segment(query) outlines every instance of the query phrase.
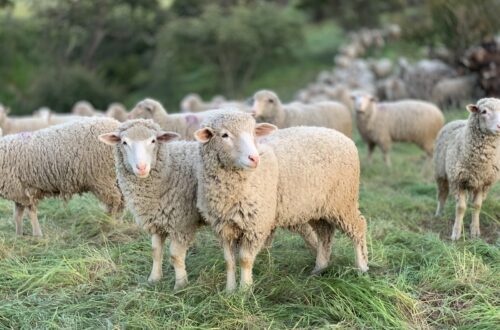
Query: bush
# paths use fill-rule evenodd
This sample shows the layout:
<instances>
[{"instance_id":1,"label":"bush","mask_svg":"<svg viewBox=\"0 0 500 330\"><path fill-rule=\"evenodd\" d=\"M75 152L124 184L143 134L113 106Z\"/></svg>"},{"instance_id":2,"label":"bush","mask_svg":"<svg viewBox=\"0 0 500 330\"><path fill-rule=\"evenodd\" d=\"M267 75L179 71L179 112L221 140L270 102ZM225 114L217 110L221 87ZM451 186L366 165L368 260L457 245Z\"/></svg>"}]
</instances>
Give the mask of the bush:
<instances>
[{"instance_id":1,"label":"bush","mask_svg":"<svg viewBox=\"0 0 500 330\"><path fill-rule=\"evenodd\" d=\"M272 67L275 61L293 56L295 46L301 43L304 23L302 17L296 12L288 8L284 8L272 3L259 2L248 5L236 5L230 8L214 5L205 6L201 15L196 17L181 17L174 19L163 28L159 35L158 48L153 72L154 84L170 89L174 87L179 91L187 84L192 91L194 82L197 81L198 91L206 94L223 92L231 96L236 95L257 73L266 68Z\"/></svg>"},{"instance_id":2,"label":"bush","mask_svg":"<svg viewBox=\"0 0 500 330\"><path fill-rule=\"evenodd\" d=\"M62 69L49 69L40 73L37 79L33 83L32 87L29 94L27 109L29 111L35 110L38 106L47 106L56 111L61 112L69 112L76 101L83 100L89 100L96 108L105 109L108 104L117 100L121 100L122 93L115 87L111 86L103 81L99 76L79 66L75 66Z\"/></svg>"}]
</instances>

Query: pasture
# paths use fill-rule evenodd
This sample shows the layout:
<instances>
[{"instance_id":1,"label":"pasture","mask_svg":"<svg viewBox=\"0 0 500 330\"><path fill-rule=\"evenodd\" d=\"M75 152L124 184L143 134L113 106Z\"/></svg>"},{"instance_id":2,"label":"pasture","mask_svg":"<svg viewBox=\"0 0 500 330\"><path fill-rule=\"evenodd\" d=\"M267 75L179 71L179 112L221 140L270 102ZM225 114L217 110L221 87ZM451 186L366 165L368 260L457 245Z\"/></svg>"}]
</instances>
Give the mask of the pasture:
<instances>
[{"instance_id":1,"label":"pasture","mask_svg":"<svg viewBox=\"0 0 500 330\"><path fill-rule=\"evenodd\" d=\"M255 286L250 290L229 295L224 292L225 282L224 260L217 240L208 228L201 229L186 261L190 283L183 291L173 292L173 271L166 259L164 263L165 278L157 285L148 284L147 279L152 261L149 235L136 226L128 213L123 224L110 219L91 194L75 197L66 204L60 200L46 200L39 205L39 220L45 235L41 240L30 236L16 237L12 215L12 202L0 200L0 328L93 328L119 329L134 328L167 329L188 328L247 329L278 328L364 328L384 329L419 328L499 329L500 321L500 252L499 248L500 184L495 186L484 203L481 214L481 239L467 239L471 213L469 208L465 220L465 237L454 243L450 241L454 212L454 202L450 196L443 218L434 218L436 189L432 174L432 168L424 159L422 151L411 145L395 144L392 154L393 167L389 170L384 166L380 152L376 149L373 166L366 165L366 148L356 134L362 165L360 206L369 223L369 273L360 275L354 268L354 256L350 241L338 230L335 236L331 266L321 276L309 276L315 261L299 236L281 230L275 237L272 248L259 254L254 271ZM448 120L467 117L465 109L445 114ZM30 233L30 226L25 218L25 232Z\"/></svg>"}]
</instances>

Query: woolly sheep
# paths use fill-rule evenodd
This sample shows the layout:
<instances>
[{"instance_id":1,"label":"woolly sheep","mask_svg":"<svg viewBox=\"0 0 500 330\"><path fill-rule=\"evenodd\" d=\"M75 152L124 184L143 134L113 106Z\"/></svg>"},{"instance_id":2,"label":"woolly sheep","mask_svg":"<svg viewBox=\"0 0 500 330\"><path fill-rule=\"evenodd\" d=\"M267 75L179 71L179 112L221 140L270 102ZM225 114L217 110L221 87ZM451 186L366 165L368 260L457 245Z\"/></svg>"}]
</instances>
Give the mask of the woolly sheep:
<instances>
[{"instance_id":1,"label":"woolly sheep","mask_svg":"<svg viewBox=\"0 0 500 330\"><path fill-rule=\"evenodd\" d=\"M113 215L117 215L123 208L122 196L116 184L116 175L113 168L114 163L112 149L97 141L97 135L116 129L119 123L111 119L100 119L94 118L55 126L30 133L25 132L5 137L0 140L0 197L16 202L14 214L17 234L22 236L23 230L23 215L25 208L29 209L34 236L43 236L37 218L37 205L39 201L47 197L61 197L68 200L72 195L87 192L91 192L108 207L108 211Z\"/></svg>"},{"instance_id":2,"label":"woolly sheep","mask_svg":"<svg viewBox=\"0 0 500 330\"><path fill-rule=\"evenodd\" d=\"M8 116L9 110L0 104L0 127L2 130L4 135L8 135L23 132L30 132L42 129L50 126L47 118L28 117L18 117Z\"/></svg>"},{"instance_id":3,"label":"woolly sheep","mask_svg":"<svg viewBox=\"0 0 500 330\"><path fill-rule=\"evenodd\" d=\"M205 120L202 124L202 128L195 133L200 144L199 149L201 161L198 165L198 207L222 241L227 268L227 290L232 291L236 288L235 271L235 253L238 246L241 269L241 288L252 284L252 270L254 259L274 227L288 227L310 223L319 238L314 273L320 272L327 267L330 258L332 237L335 226L339 226L353 240L356 252L356 265L362 271L367 271L366 222L358 210L359 161L356 147L352 141L335 130L313 127L297 127L280 130L264 140L257 150L254 138L260 138L276 130L275 126L266 123L256 124L254 118L249 114L233 112L222 112Z\"/></svg>"},{"instance_id":4,"label":"woolly sheep","mask_svg":"<svg viewBox=\"0 0 500 330\"><path fill-rule=\"evenodd\" d=\"M370 66L377 79L380 79L388 77L391 73L393 66L391 60L384 58L385 59L373 60L370 64Z\"/></svg>"},{"instance_id":5,"label":"woolly sheep","mask_svg":"<svg viewBox=\"0 0 500 330\"><path fill-rule=\"evenodd\" d=\"M59 114L52 112L49 108L45 107L42 107L34 112L34 116L40 118L47 120L50 126L57 125L69 122L72 122L80 120L85 117L69 114Z\"/></svg>"},{"instance_id":6,"label":"woolly sheep","mask_svg":"<svg viewBox=\"0 0 500 330\"><path fill-rule=\"evenodd\" d=\"M111 103L105 113L107 117L110 117L122 122L126 121L128 118L128 113L124 105L120 103Z\"/></svg>"},{"instance_id":7,"label":"woolly sheep","mask_svg":"<svg viewBox=\"0 0 500 330\"><path fill-rule=\"evenodd\" d=\"M199 124L202 118L207 115L208 112L196 113L172 114L167 114L167 112L159 102L152 99L148 98L139 102L129 114L129 119L136 119L140 118L147 119L151 119L160 125L160 127L166 131L172 131L179 134L182 140L194 140L194 132L199 128Z\"/></svg>"},{"instance_id":8,"label":"woolly sheep","mask_svg":"<svg viewBox=\"0 0 500 330\"><path fill-rule=\"evenodd\" d=\"M182 141L169 142L178 137L177 133L163 131L160 126L151 120L138 119L128 121L122 124L116 129L99 137L101 141L115 146L115 163L119 186L123 193L126 204L140 224L152 235L153 265L149 278L149 282L156 282L162 278L162 263L165 238L170 236L170 259L175 271L175 290L182 288L188 283L185 260L187 250L194 240L197 228L205 224L196 207L196 200L197 181L195 173L195 165L198 161L197 151L198 147L196 142ZM314 235L306 237L308 244L317 245ZM296 230L307 235L307 227L303 226Z\"/></svg>"},{"instance_id":9,"label":"woolly sheep","mask_svg":"<svg viewBox=\"0 0 500 330\"><path fill-rule=\"evenodd\" d=\"M441 111L434 105L428 102L413 100L404 100L393 102L377 102L374 97L368 94L358 94L353 96L355 103L354 107L357 127L363 140L368 146L368 161L371 162L372 154L375 146L379 146L383 153L386 165L390 168L391 164L389 153L392 142L413 142L426 152L429 157L432 157L435 139L444 122L444 117Z\"/></svg>"},{"instance_id":10,"label":"woolly sheep","mask_svg":"<svg viewBox=\"0 0 500 330\"><path fill-rule=\"evenodd\" d=\"M468 105L467 108L470 113L468 120L459 120L449 123L441 130L437 139L434 157L435 177L438 189L438 204L436 216L441 215L450 189L455 196L456 203L455 219L451 239L458 240L461 236L462 225L466 207L466 193L471 194L473 203L472 220L470 229L471 237L480 237L479 217L482 203L491 187L500 177L500 100L493 98L485 98L479 100L476 105Z\"/></svg>"},{"instance_id":11,"label":"woolly sheep","mask_svg":"<svg viewBox=\"0 0 500 330\"><path fill-rule=\"evenodd\" d=\"M74 115L89 117L96 116L103 116L104 114L100 111L96 110L90 102L86 101L78 101L73 107L71 111Z\"/></svg>"},{"instance_id":12,"label":"woolly sheep","mask_svg":"<svg viewBox=\"0 0 500 330\"><path fill-rule=\"evenodd\" d=\"M478 84L477 77L473 75L453 78L446 78L438 82L435 86L433 90L432 101L442 107L458 107L464 102L471 99L474 95L475 89Z\"/></svg>"},{"instance_id":13,"label":"woolly sheep","mask_svg":"<svg viewBox=\"0 0 500 330\"><path fill-rule=\"evenodd\" d=\"M321 102L309 105L299 105L295 103L292 105L283 105L276 93L266 90L261 90L254 95L253 113L258 121L271 123L281 128L285 128L295 126L314 126L332 128L344 133L348 137L352 137L352 123L351 114L345 105L337 102Z\"/></svg>"},{"instance_id":14,"label":"woolly sheep","mask_svg":"<svg viewBox=\"0 0 500 330\"><path fill-rule=\"evenodd\" d=\"M197 146L196 142L180 141L168 142L178 137L177 133L163 131L160 126L151 120L138 119L128 121L100 136L100 140L108 144L115 145L115 158L114 165L109 168L116 168L119 186L123 193L127 206L133 214L135 218L152 237L153 265L149 279L150 283L158 281L162 278L162 265L165 237L170 236L170 259L175 271L175 290L180 289L188 283L187 273L185 267L185 259L187 250L194 240L196 230L203 222L196 207L196 191L197 183L194 168Z\"/></svg>"}]
</instances>

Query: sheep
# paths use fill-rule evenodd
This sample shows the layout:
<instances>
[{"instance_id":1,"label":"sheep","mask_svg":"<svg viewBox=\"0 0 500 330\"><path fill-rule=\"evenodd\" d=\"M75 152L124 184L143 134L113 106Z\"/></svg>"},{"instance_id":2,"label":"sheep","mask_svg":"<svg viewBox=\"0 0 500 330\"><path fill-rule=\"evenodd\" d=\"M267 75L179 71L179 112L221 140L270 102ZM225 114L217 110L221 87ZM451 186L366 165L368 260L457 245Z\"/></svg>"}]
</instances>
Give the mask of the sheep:
<instances>
[{"instance_id":1,"label":"sheep","mask_svg":"<svg viewBox=\"0 0 500 330\"><path fill-rule=\"evenodd\" d=\"M49 126L57 125L69 122L72 122L80 120L86 117L69 114L59 114L52 112L49 108L45 107L42 107L34 112L34 116L40 118L46 119L48 122Z\"/></svg>"},{"instance_id":2,"label":"sheep","mask_svg":"<svg viewBox=\"0 0 500 330\"><path fill-rule=\"evenodd\" d=\"M475 75L452 78L446 78L439 81L434 87L432 97L433 102L442 107L459 107L461 103L473 97L477 85L478 87L478 81Z\"/></svg>"},{"instance_id":3,"label":"sheep","mask_svg":"<svg viewBox=\"0 0 500 330\"><path fill-rule=\"evenodd\" d=\"M266 123L257 124L250 114L226 111L207 118L195 135L199 142L198 185L198 207L204 217L221 239L227 267L227 278L226 289L231 292L236 288L235 271L235 251L239 248L241 275L240 287L244 288L252 283L252 268L255 257L274 227L290 227L307 224L313 227L318 239L316 263L313 273L319 273L327 267L331 251L331 240L335 226L339 226L353 240L356 252L356 265L362 271L367 271L366 222L358 209L359 165L357 150L352 140L335 130L315 127L295 127L281 130L262 141L258 149L255 144L255 138L262 138L276 130L276 126Z\"/></svg>"},{"instance_id":4,"label":"sheep","mask_svg":"<svg viewBox=\"0 0 500 330\"><path fill-rule=\"evenodd\" d=\"M49 122L47 118L27 117L16 117L8 116L9 110L0 104L0 128L2 128L3 134L6 135L14 134L22 132L30 132L42 129L50 126Z\"/></svg>"},{"instance_id":5,"label":"sheep","mask_svg":"<svg viewBox=\"0 0 500 330\"><path fill-rule=\"evenodd\" d=\"M437 139L434 157L435 178L438 190L437 198L438 202L436 217L441 215L450 189L455 196L456 202L455 219L451 239L458 240L461 236L463 220L466 208L466 193L471 194L473 203L472 220L470 230L471 238L480 237L479 217L482 203L491 187L500 177L500 99L490 98L482 98L474 105L468 105L467 109L470 113L468 120L459 120L448 123L440 132Z\"/></svg>"},{"instance_id":6,"label":"sheep","mask_svg":"<svg viewBox=\"0 0 500 330\"><path fill-rule=\"evenodd\" d=\"M126 109L123 104L114 102L116 103L111 103L105 113L107 117L110 117L122 122L126 121L128 117L128 113Z\"/></svg>"},{"instance_id":7,"label":"sheep","mask_svg":"<svg viewBox=\"0 0 500 330\"><path fill-rule=\"evenodd\" d=\"M196 142L184 141L171 141L181 136L176 133L163 131L159 125L150 120L138 119L128 121L122 124L115 130L99 136L100 141L115 146L115 164L119 186L123 193L126 204L140 224L152 235L153 265L148 281L153 282L159 281L162 277L162 264L164 243L167 236L171 238L170 247L170 259L175 271L175 282L174 291L183 288L188 282L187 273L185 267L185 258L187 250L194 240L197 228L205 224L196 207L197 185L195 165L199 160L197 154L198 146ZM307 226L300 226L294 230L305 236L306 244L317 246L316 237L309 232Z\"/></svg>"},{"instance_id":8,"label":"sheep","mask_svg":"<svg viewBox=\"0 0 500 330\"><path fill-rule=\"evenodd\" d=\"M203 221L196 207L196 190L197 184L194 167L197 146L196 142L180 141L169 142L181 136L176 133L163 131L159 125L150 120L138 119L125 122L116 129L111 130L99 136L101 141L114 146L114 164L109 168L116 168L119 186L123 193L126 204L136 219L152 237L153 265L148 281L157 283L162 277L162 265L164 245L166 237L170 236L170 259L175 271L175 290L183 288L188 282L187 273L185 267L185 258L187 250L194 240L196 231Z\"/></svg>"},{"instance_id":9,"label":"sheep","mask_svg":"<svg viewBox=\"0 0 500 330\"><path fill-rule=\"evenodd\" d=\"M268 90L261 90L254 95L253 113L258 121L271 123L281 128L285 128L295 126L313 126L333 128L343 133L348 137L352 137L352 121L350 112L345 105L338 102L320 102L313 105L300 105L296 104L290 105L283 105L276 93Z\"/></svg>"},{"instance_id":10,"label":"sheep","mask_svg":"<svg viewBox=\"0 0 500 330\"><path fill-rule=\"evenodd\" d=\"M404 100L393 102L377 102L374 97L368 94L353 95L355 112L356 124L361 136L363 140L368 146L368 162L371 163L371 158L375 146L379 146L383 153L386 165L390 168L391 164L389 153L392 142L410 142L414 143L424 150L429 158L432 157L435 139L439 131L444 124L444 117L441 111L434 105L427 102L415 100Z\"/></svg>"},{"instance_id":11,"label":"sheep","mask_svg":"<svg viewBox=\"0 0 500 330\"><path fill-rule=\"evenodd\" d=\"M202 118L207 115L207 112L197 113L169 114L158 101L148 98L139 102L129 114L129 119L136 119L140 118L147 119L151 119L160 125L160 127L166 131L172 131L180 134L181 139L188 140L194 140L194 133L199 127L199 123Z\"/></svg>"},{"instance_id":12,"label":"sheep","mask_svg":"<svg viewBox=\"0 0 500 330\"><path fill-rule=\"evenodd\" d=\"M393 65L390 59L385 58L383 59L375 60L371 61L370 66L377 79L380 79L388 77L390 75L393 68Z\"/></svg>"},{"instance_id":13,"label":"sheep","mask_svg":"<svg viewBox=\"0 0 500 330\"><path fill-rule=\"evenodd\" d=\"M78 101L73 107L71 111L74 115L81 116L89 117L96 116L104 116L104 114L100 111L96 110L90 102L86 101Z\"/></svg>"},{"instance_id":14,"label":"sheep","mask_svg":"<svg viewBox=\"0 0 500 330\"><path fill-rule=\"evenodd\" d=\"M376 85L377 89L377 95L379 99L383 100L387 100L391 101L404 99L408 97L408 94L406 90L406 86L404 82L400 78L394 77L390 77L383 80L379 80Z\"/></svg>"},{"instance_id":15,"label":"sheep","mask_svg":"<svg viewBox=\"0 0 500 330\"><path fill-rule=\"evenodd\" d=\"M198 94L194 93L191 93L187 95L181 100L180 107L181 111L187 113L192 113L204 111L210 109L209 105L205 104L202 99Z\"/></svg>"},{"instance_id":16,"label":"sheep","mask_svg":"<svg viewBox=\"0 0 500 330\"><path fill-rule=\"evenodd\" d=\"M111 119L101 119L93 118L51 127L34 132L25 132L5 137L0 140L0 196L15 203L14 215L17 235L23 235L23 215L25 208L29 209L33 232L33 236L43 236L37 218L37 205L39 201L47 197L61 197L68 200L72 195L87 192L91 192L108 207L108 211L114 216L123 210L122 196L116 184L116 174L112 167L114 163L112 149L103 145L96 140L98 135L117 128L119 123Z\"/></svg>"}]
</instances>

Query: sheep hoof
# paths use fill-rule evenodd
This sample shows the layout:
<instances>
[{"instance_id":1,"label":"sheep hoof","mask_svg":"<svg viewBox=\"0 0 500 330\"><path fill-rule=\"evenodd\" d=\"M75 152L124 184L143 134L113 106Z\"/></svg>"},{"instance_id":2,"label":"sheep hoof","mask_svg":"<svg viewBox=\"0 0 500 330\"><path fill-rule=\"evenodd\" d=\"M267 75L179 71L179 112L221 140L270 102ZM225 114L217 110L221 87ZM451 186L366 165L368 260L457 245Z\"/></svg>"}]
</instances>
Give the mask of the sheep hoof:
<instances>
[{"instance_id":1,"label":"sheep hoof","mask_svg":"<svg viewBox=\"0 0 500 330\"><path fill-rule=\"evenodd\" d=\"M178 291L183 289L187 286L188 282L187 278L184 278L184 279L177 281L176 282L174 286L174 291Z\"/></svg>"},{"instance_id":2,"label":"sheep hoof","mask_svg":"<svg viewBox=\"0 0 500 330\"><path fill-rule=\"evenodd\" d=\"M311 275L314 276L318 276L325 272L327 268L328 267L316 267L312 270Z\"/></svg>"},{"instance_id":3,"label":"sheep hoof","mask_svg":"<svg viewBox=\"0 0 500 330\"><path fill-rule=\"evenodd\" d=\"M471 232L471 238L476 239L474 238L479 238L480 236L480 232L481 231L472 229Z\"/></svg>"},{"instance_id":4,"label":"sheep hoof","mask_svg":"<svg viewBox=\"0 0 500 330\"><path fill-rule=\"evenodd\" d=\"M361 265L359 266L358 267L359 271L363 273L367 272L369 269L368 265Z\"/></svg>"},{"instance_id":5,"label":"sheep hoof","mask_svg":"<svg viewBox=\"0 0 500 330\"><path fill-rule=\"evenodd\" d=\"M148 279L148 281L150 284L154 284L160 281L161 279L161 275L157 276L159 275L150 275Z\"/></svg>"},{"instance_id":6,"label":"sheep hoof","mask_svg":"<svg viewBox=\"0 0 500 330\"><path fill-rule=\"evenodd\" d=\"M457 241L460 237L460 234L453 233L451 237L452 242L453 241Z\"/></svg>"}]
</instances>

